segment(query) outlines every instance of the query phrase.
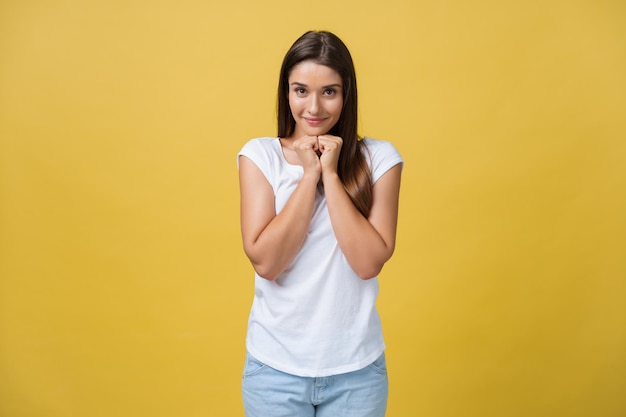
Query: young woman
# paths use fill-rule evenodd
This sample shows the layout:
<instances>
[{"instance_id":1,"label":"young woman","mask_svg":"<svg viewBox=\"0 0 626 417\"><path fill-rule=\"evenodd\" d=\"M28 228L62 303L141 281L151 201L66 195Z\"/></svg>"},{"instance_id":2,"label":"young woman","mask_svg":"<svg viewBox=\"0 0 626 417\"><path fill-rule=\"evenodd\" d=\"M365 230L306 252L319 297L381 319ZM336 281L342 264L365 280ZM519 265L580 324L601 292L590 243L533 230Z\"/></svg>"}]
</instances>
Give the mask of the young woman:
<instances>
[{"instance_id":1,"label":"young woman","mask_svg":"<svg viewBox=\"0 0 626 417\"><path fill-rule=\"evenodd\" d=\"M248 417L308 416L329 417L381 417L385 415L388 387L381 323L375 305L378 289L377 276L394 251L402 159L391 143L359 137L357 133L357 90L354 66L349 51L339 38L328 32L307 32L295 42L285 56L280 73L278 92L278 136L250 140L238 154L241 200L241 226L244 249L255 270L255 294L249 320L246 342L247 354L243 378L244 408Z\"/></svg>"}]
</instances>

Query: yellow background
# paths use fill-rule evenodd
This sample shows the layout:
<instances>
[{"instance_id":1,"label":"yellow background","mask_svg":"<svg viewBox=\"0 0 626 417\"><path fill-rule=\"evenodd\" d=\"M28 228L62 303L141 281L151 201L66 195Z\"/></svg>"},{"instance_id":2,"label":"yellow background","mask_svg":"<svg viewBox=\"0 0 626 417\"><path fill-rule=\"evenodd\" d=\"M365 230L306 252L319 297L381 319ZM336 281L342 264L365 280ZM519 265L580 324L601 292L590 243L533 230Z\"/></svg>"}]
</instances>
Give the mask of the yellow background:
<instances>
[{"instance_id":1,"label":"yellow background","mask_svg":"<svg viewBox=\"0 0 626 417\"><path fill-rule=\"evenodd\" d=\"M0 1L0 417L243 416L239 393L246 321L252 295L252 271L240 247L236 153L250 137L275 134L275 93L280 60L295 38L308 29L329 29L341 36L353 52L359 78L361 134L393 141L405 158L397 252L381 275L380 310L384 320L391 388L388 417L584 416L615 417L626 415L626 52L626 3L622 1L499 1L321 0L317 2L161 0Z\"/></svg>"}]
</instances>

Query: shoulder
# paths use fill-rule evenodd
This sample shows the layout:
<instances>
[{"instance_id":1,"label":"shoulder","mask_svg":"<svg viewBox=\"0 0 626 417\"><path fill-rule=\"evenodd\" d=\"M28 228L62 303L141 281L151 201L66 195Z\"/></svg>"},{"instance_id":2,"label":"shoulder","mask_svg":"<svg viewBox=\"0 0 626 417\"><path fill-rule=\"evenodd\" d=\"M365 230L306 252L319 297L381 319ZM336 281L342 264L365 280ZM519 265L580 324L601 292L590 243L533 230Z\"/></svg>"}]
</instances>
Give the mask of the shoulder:
<instances>
[{"instance_id":1,"label":"shoulder","mask_svg":"<svg viewBox=\"0 0 626 417\"><path fill-rule=\"evenodd\" d=\"M383 140L376 139L368 137L364 137L362 140L368 150L372 155L379 154L388 155L388 154L401 156L396 148L391 142Z\"/></svg>"},{"instance_id":2,"label":"shoulder","mask_svg":"<svg viewBox=\"0 0 626 417\"><path fill-rule=\"evenodd\" d=\"M275 137L257 137L259 138L254 138L247 141L242 148L239 154L243 154L250 151L263 151L272 150L278 142L278 139Z\"/></svg>"},{"instance_id":3,"label":"shoulder","mask_svg":"<svg viewBox=\"0 0 626 417\"><path fill-rule=\"evenodd\" d=\"M254 138L245 143L237 155L237 159L238 161L240 156L244 156L256 162L262 160L272 159L273 155L275 156L280 150L280 145L277 137L260 137L258 138Z\"/></svg>"}]
</instances>

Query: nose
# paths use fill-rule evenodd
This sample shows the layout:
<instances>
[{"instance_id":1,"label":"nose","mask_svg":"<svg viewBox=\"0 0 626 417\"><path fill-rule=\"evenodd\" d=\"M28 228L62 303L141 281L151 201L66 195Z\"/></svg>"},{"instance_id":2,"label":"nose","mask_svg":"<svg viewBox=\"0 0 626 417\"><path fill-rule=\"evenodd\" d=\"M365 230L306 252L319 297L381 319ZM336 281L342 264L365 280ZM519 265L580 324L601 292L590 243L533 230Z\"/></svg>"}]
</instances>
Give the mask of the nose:
<instances>
[{"instance_id":1,"label":"nose","mask_svg":"<svg viewBox=\"0 0 626 417\"><path fill-rule=\"evenodd\" d=\"M319 113L320 108L320 104L318 95L313 93L310 97L310 99L308 111L311 115L315 115Z\"/></svg>"}]
</instances>

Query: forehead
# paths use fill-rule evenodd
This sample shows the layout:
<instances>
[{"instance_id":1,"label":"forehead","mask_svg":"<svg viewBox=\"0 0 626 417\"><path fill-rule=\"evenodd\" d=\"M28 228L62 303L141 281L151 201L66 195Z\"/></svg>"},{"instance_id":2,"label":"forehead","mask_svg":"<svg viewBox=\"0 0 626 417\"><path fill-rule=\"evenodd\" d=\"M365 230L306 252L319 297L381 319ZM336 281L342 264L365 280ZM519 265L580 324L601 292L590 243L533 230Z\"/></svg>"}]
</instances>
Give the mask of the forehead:
<instances>
[{"instance_id":1,"label":"forehead","mask_svg":"<svg viewBox=\"0 0 626 417\"><path fill-rule=\"evenodd\" d=\"M289 82L301 82L307 84L317 82L324 84L332 83L335 84L341 84L341 78L338 72L327 66L319 64L309 60L310 61L304 61L294 66L289 75ZM308 83L304 81L308 79Z\"/></svg>"}]
</instances>

